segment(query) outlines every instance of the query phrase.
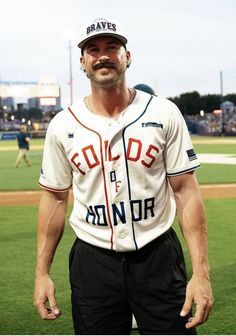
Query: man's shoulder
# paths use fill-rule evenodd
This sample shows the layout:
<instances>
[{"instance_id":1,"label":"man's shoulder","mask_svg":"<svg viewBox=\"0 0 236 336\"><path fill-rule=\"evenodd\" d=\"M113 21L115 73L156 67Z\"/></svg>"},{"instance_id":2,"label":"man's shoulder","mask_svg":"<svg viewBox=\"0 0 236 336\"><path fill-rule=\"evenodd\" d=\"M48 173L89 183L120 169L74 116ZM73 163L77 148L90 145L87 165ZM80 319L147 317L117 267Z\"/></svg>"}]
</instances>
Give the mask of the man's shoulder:
<instances>
[{"instance_id":1,"label":"man's shoulder","mask_svg":"<svg viewBox=\"0 0 236 336\"><path fill-rule=\"evenodd\" d=\"M67 118L68 118L69 114L68 108L64 108L64 109L57 113L50 122L49 125L49 126L56 125L61 123L65 123Z\"/></svg>"},{"instance_id":2,"label":"man's shoulder","mask_svg":"<svg viewBox=\"0 0 236 336\"><path fill-rule=\"evenodd\" d=\"M156 106L164 108L163 107L170 109L176 108L176 105L169 99L163 96L157 96L151 95L148 93L140 91L137 91L138 99L139 102L146 100L147 100L147 98L151 99L151 106L155 105Z\"/></svg>"},{"instance_id":3,"label":"man's shoulder","mask_svg":"<svg viewBox=\"0 0 236 336\"><path fill-rule=\"evenodd\" d=\"M66 129L67 126L71 126L71 123L74 123L75 119L73 113L76 115L80 113L79 112L83 107L82 100L79 100L78 103L72 105L64 108L64 109L57 113L50 122L49 124L49 128L60 129L60 132L62 129Z\"/></svg>"}]
</instances>

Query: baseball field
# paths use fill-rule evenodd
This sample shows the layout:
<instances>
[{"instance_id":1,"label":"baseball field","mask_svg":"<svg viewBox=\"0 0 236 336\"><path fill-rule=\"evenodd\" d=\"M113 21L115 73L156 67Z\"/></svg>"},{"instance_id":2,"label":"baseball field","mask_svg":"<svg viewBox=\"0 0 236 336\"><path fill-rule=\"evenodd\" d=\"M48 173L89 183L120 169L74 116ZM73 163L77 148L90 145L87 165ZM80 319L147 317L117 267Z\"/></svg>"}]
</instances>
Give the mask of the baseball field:
<instances>
[{"instance_id":1,"label":"baseball field","mask_svg":"<svg viewBox=\"0 0 236 336\"><path fill-rule=\"evenodd\" d=\"M70 294L68 276L68 254L75 237L67 221L63 237L56 254L52 270L52 277L55 281L57 292L57 300L63 315L56 321L44 321L39 318L33 304L34 272L36 248L37 207L40 194L40 189L38 185L38 179L42 157L43 140L32 140L30 152L32 167L27 167L23 164L17 169L13 166L17 155L16 141L0 141L0 281L0 334L21 335L25 334L34 335L73 334L70 307ZM209 233L209 253L211 269L211 273L215 302L211 316L208 322L198 328L198 333L203 335L218 334L236 335L236 264L235 260L236 214L236 138L228 138L192 137L195 149L200 158L202 168L196 172L200 184L207 212ZM182 242L186 258L187 267L190 274L190 265L186 247L176 223L174 223L176 230ZM72 206L70 201L68 217ZM134 329L133 334L139 334Z\"/></svg>"}]
</instances>

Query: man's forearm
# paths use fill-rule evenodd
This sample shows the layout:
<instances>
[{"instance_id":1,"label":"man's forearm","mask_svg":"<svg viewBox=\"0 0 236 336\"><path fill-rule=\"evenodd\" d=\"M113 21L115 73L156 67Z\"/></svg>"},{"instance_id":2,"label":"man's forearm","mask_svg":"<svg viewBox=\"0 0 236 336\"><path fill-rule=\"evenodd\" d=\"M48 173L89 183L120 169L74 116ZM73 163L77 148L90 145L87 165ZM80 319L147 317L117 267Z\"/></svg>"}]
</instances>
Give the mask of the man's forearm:
<instances>
[{"instance_id":1,"label":"man's forearm","mask_svg":"<svg viewBox=\"0 0 236 336\"><path fill-rule=\"evenodd\" d=\"M209 272L208 255L208 244L206 214L200 190L196 177L194 173L189 173L184 175L172 177L169 179L175 196L178 217L180 226L188 248L191 259L193 274L204 275L208 276Z\"/></svg>"},{"instance_id":2,"label":"man's forearm","mask_svg":"<svg viewBox=\"0 0 236 336\"><path fill-rule=\"evenodd\" d=\"M63 193L57 194L45 191L42 196L39 207L38 220L37 254L36 276L45 274L49 273L50 269L57 246L62 236L64 230L65 222L66 208L67 210L68 192L67 195Z\"/></svg>"},{"instance_id":3,"label":"man's forearm","mask_svg":"<svg viewBox=\"0 0 236 336\"><path fill-rule=\"evenodd\" d=\"M194 192L190 192L185 195L179 203L177 199L177 212L182 232L188 247L192 265L192 270L193 274L198 275L202 275L209 276L208 249L208 239L206 219L205 209L202 200L200 193L199 188L195 188Z\"/></svg>"}]
</instances>

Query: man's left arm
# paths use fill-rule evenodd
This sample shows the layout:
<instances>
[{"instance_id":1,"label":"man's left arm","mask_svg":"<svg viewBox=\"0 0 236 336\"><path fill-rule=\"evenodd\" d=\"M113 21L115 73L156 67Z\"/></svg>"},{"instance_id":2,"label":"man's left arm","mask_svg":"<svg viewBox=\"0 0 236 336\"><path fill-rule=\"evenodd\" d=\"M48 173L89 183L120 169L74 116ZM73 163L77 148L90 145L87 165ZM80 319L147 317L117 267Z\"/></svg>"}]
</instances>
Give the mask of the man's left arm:
<instances>
[{"instance_id":1,"label":"man's left arm","mask_svg":"<svg viewBox=\"0 0 236 336\"><path fill-rule=\"evenodd\" d=\"M196 310L195 314L186 325L186 328L193 328L205 322L208 318L213 302L213 297L209 273L208 250L208 240L206 216L205 210L199 186L194 171L183 175L169 177L169 181L173 190L177 208L177 213L181 230L185 239L190 255L192 267L192 276L186 288L186 298L181 312L181 316L186 316L192 308L194 302L196 306Z\"/></svg>"}]
</instances>

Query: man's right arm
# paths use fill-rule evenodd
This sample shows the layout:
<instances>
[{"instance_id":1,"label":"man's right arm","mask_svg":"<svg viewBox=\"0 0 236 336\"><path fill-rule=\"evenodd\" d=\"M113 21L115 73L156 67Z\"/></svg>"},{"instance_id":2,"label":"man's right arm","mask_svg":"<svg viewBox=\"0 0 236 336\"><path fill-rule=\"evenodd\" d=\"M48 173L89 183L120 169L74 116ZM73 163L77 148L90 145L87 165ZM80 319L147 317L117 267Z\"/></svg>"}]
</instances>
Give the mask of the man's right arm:
<instances>
[{"instance_id":1,"label":"man's right arm","mask_svg":"<svg viewBox=\"0 0 236 336\"><path fill-rule=\"evenodd\" d=\"M44 190L39 204L38 221L37 250L36 270L35 277L35 284L34 303L37 308L40 315L43 319L54 320L60 315L60 311L58 308L55 297L55 290L53 282L50 277L49 273L56 249L63 234L65 223L65 219L67 208L69 191L63 192L53 192ZM49 306L46 305L48 301Z\"/></svg>"}]
</instances>

